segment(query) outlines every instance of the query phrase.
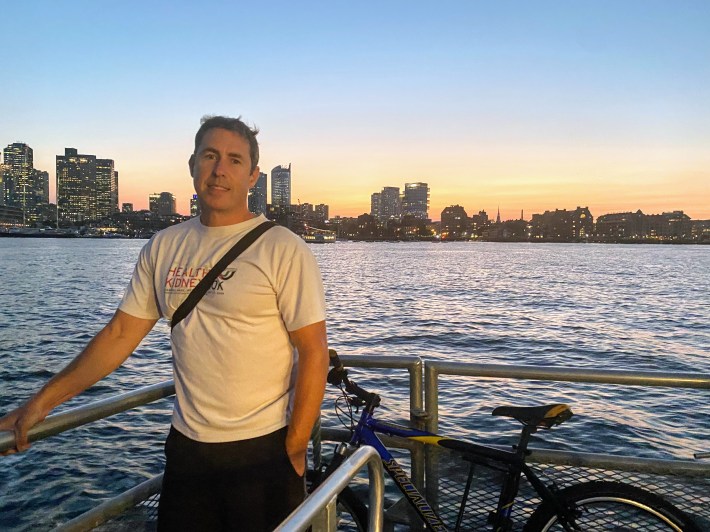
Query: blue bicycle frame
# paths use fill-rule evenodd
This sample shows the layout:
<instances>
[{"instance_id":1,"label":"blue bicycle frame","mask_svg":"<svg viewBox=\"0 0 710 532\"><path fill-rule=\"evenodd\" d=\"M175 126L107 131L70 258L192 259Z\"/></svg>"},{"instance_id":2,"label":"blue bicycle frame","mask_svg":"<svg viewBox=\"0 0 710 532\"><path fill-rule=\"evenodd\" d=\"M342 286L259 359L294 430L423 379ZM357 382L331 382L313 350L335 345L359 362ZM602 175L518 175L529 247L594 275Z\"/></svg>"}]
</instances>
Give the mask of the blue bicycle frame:
<instances>
[{"instance_id":1,"label":"blue bicycle frame","mask_svg":"<svg viewBox=\"0 0 710 532\"><path fill-rule=\"evenodd\" d=\"M558 500L525 462L525 457L530 431L525 428L515 453L465 441L448 438L425 431L384 422L377 420L373 414L374 407L369 404L364 407L359 420L353 431L349 444L354 447L364 444L374 447L380 456L385 469L425 523L434 531L448 531L440 517L418 490L408 476L379 438L376 433L403 438L445 448L463 453L470 462L506 472L506 478L502 486L498 506L491 523L495 531L509 529L513 505L518 492L520 477L523 473L544 501L550 501L558 507ZM463 519L465 503L469 495L473 473L471 469L465 489L456 525L457 530Z\"/></svg>"}]
</instances>

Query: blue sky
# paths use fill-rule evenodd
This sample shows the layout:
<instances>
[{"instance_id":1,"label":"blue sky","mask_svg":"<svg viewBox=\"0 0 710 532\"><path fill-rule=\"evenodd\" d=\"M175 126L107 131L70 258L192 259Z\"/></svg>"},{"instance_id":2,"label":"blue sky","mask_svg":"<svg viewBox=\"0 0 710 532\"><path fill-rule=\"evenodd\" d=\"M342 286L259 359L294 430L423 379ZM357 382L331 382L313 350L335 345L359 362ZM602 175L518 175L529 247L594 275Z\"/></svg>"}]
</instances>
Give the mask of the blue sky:
<instances>
[{"instance_id":1,"label":"blue sky","mask_svg":"<svg viewBox=\"0 0 710 532\"><path fill-rule=\"evenodd\" d=\"M404 186L404 182L427 181L431 186L432 219L447 205L459 203L471 214L485 208L490 214L500 205L504 217L588 204L594 215L640 208L650 213L682 208L694 218L710 218L710 2L607 1L587 2L344 2L55 2L9 3L1 11L0 144L26 141L35 151L35 166L54 174L54 157L68 147L114 159L120 175L121 199L145 207L148 193L166 190L176 193L180 210L185 212L191 188L186 162L201 115L217 113L242 116L261 128L262 170L291 161L294 171L294 200L331 205L331 214L355 215L369 210L369 195L385 186Z\"/></svg>"}]
</instances>

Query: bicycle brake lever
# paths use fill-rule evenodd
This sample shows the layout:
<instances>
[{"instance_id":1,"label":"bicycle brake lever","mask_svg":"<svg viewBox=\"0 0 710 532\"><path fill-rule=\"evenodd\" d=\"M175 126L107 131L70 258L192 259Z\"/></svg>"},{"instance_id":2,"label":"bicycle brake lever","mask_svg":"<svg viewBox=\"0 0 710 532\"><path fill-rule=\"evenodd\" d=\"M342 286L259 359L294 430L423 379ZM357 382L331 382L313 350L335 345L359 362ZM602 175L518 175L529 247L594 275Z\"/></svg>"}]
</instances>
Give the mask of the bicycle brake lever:
<instances>
[{"instance_id":1,"label":"bicycle brake lever","mask_svg":"<svg viewBox=\"0 0 710 532\"><path fill-rule=\"evenodd\" d=\"M365 405L365 401L355 396L348 396L348 401L351 406L353 406L357 408L361 407Z\"/></svg>"}]
</instances>

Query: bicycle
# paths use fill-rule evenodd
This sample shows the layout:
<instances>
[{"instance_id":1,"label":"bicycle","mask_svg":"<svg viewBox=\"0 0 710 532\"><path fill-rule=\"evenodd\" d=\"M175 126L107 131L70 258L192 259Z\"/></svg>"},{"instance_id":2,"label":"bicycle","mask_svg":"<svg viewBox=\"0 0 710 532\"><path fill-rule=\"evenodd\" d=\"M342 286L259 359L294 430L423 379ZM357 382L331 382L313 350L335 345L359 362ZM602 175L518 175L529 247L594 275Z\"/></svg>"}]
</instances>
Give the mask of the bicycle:
<instances>
[{"instance_id":1,"label":"bicycle","mask_svg":"<svg viewBox=\"0 0 710 532\"><path fill-rule=\"evenodd\" d=\"M511 451L438 435L413 428L383 422L375 418L374 412L381 402L380 395L366 391L348 378L348 373L334 350L330 350L332 368L327 376L328 383L338 387L342 393L336 400L336 412L341 420L345 417L351 436L349 442L340 444L324 472L312 472L310 477L314 486L333 472L354 449L364 444L373 446L381 457L384 468L429 531L446 531L450 530L435 509L420 492L380 439L378 434L403 438L454 451L470 464L453 531L471 530L464 519L471 489L475 465L503 472L503 480L496 509L488 514L487 523L495 532L505 532L513 529L512 511L519 491L521 476L525 476L541 501L523 527L527 532L569 531L628 530L691 532L701 531L690 516L655 494L627 484L605 481L592 481L580 483L561 489L554 484L547 487L526 462L530 437L540 428L548 429L561 424L572 416L570 408L564 404L524 407L501 406L494 409L492 415L514 418L523 424L518 442ZM367 530L367 508L350 487L346 488L337 498L339 512L350 515L350 520L358 530ZM362 410L356 423L353 408Z\"/></svg>"}]
</instances>

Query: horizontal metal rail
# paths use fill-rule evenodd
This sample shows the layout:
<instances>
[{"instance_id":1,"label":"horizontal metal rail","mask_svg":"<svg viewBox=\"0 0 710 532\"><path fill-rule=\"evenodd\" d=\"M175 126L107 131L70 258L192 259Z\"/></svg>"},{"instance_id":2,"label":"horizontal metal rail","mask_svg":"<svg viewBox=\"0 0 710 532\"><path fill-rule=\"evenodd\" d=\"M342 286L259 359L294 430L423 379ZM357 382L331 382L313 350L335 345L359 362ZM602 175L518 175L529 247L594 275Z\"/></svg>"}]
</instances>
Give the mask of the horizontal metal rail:
<instances>
[{"instance_id":1,"label":"horizontal metal rail","mask_svg":"<svg viewBox=\"0 0 710 532\"><path fill-rule=\"evenodd\" d=\"M120 515L129 509L134 507L160 491L163 475L162 473L141 483L127 491L102 503L89 511L84 513L56 528L54 532L83 532L91 530L107 521Z\"/></svg>"},{"instance_id":2,"label":"horizontal metal rail","mask_svg":"<svg viewBox=\"0 0 710 532\"><path fill-rule=\"evenodd\" d=\"M629 385L710 389L710 374L650 372L638 371L606 370L578 369L543 366L529 366L429 361L425 361L425 401L427 416L426 425L428 431L436 433L438 429L438 378L440 374L505 379L556 381Z\"/></svg>"},{"instance_id":3,"label":"horizontal metal rail","mask_svg":"<svg viewBox=\"0 0 710 532\"><path fill-rule=\"evenodd\" d=\"M637 473L670 474L688 477L701 477L706 478L710 473L710 464L685 460L642 458L637 457L566 451L543 449L530 449L529 462L542 463L619 471L633 472ZM498 446L502 449L510 450L510 447Z\"/></svg>"},{"instance_id":4,"label":"horizontal metal rail","mask_svg":"<svg viewBox=\"0 0 710 532\"><path fill-rule=\"evenodd\" d=\"M369 523L368 530L372 532L382 532L383 524L384 486L383 470L380 457L375 449L369 446L362 446L350 456L280 525L276 528L274 532L301 532L307 530L312 523L329 507L333 508L333 503L339 494L351 481L365 465L367 465L370 484L369 489L368 519Z\"/></svg>"},{"instance_id":5,"label":"horizontal metal rail","mask_svg":"<svg viewBox=\"0 0 710 532\"><path fill-rule=\"evenodd\" d=\"M135 390L86 405L81 406L56 414L48 416L44 421L38 424L29 431L28 438L31 443L118 413L153 402L175 394L174 382L171 380ZM0 453L15 446L14 434L9 431L0 431Z\"/></svg>"}]
</instances>

